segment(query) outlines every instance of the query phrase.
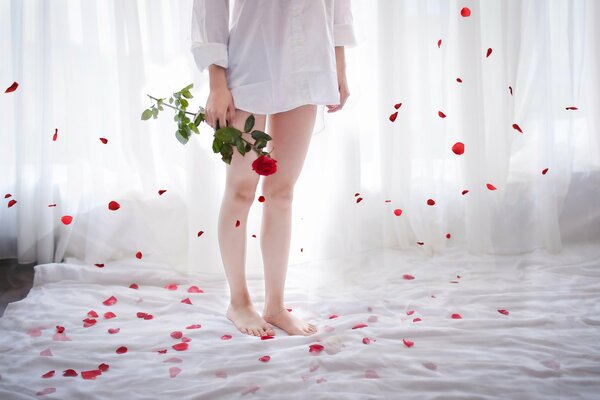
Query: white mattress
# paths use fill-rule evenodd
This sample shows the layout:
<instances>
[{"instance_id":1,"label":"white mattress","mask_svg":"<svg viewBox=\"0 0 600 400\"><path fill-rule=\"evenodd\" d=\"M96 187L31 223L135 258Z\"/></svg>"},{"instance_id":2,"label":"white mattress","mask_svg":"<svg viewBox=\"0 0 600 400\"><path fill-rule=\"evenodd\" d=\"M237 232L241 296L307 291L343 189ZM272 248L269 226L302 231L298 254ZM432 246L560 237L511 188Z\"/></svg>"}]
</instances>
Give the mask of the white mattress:
<instances>
[{"instance_id":1,"label":"white mattress","mask_svg":"<svg viewBox=\"0 0 600 400\"><path fill-rule=\"evenodd\" d=\"M389 249L372 250L355 258L289 266L285 306L318 326L319 332L312 336L289 336L278 328L276 338L264 340L239 333L224 314L228 301L228 289L223 274L182 275L163 265L152 265L139 260L97 266L69 263L35 266L35 284L27 298L9 305L0 321L0 399L171 399L263 398L282 399L594 399L600 392L600 248L596 246L569 246L560 255L551 255L542 250L517 256L474 256L450 248L446 254L430 258ZM250 290L259 313L262 309L264 283L260 276L248 276ZM188 350L178 351L171 347L182 341L169 336L175 330L190 338ZM81 371L96 370L102 362L110 367L94 379L82 379ZM91 309L99 314L95 325L85 328L83 321ZM54 340L57 325L64 327L68 341ZM311 343L324 345L322 352L309 352ZM75 369L77 377L61 376L66 369ZM113 295L118 301L109 307L102 302ZM137 311L152 314L152 319L137 318ZM55 388L53 394L35 395L47 388ZM186 292L194 284L205 293ZM52 378L41 378L51 369L57 371ZM121 345L129 350L122 355L115 352ZM117 315L112 319L102 318L110 310ZM108 334L108 328L121 328L118 334ZM164 288L169 284L178 284L177 291ZM137 283L140 289L129 289L130 283ZM258 359L269 354L267 363ZM192 305L180 302L189 297ZM185 329L199 323L201 328ZM351 329L361 323L367 327ZM450 317L460 313L461 320ZM403 279L409 273L415 279Z\"/></svg>"}]
</instances>

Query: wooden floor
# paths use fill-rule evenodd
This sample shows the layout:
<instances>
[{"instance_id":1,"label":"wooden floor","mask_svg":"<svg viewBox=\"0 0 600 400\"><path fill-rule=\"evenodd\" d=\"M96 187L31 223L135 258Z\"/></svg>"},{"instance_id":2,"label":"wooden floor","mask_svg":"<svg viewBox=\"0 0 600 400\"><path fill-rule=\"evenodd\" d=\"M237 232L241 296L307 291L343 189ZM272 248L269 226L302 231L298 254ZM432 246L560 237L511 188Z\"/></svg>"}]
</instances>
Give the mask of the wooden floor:
<instances>
[{"instance_id":1,"label":"wooden floor","mask_svg":"<svg viewBox=\"0 0 600 400\"><path fill-rule=\"evenodd\" d=\"M4 314L4 311L8 303L18 301L26 297L32 286L33 282L34 272L33 268L35 264L23 265L19 265L16 259L9 259L5 260L0 260L0 316Z\"/></svg>"}]
</instances>

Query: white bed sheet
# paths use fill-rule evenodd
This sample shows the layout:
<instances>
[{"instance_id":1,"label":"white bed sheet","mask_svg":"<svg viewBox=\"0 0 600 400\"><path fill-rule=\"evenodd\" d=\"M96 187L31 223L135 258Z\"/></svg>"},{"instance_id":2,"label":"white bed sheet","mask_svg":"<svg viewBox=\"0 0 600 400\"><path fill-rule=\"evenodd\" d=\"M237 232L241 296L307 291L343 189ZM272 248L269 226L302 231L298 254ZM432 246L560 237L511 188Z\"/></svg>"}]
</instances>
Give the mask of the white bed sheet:
<instances>
[{"instance_id":1,"label":"white bed sheet","mask_svg":"<svg viewBox=\"0 0 600 400\"><path fill-rule=\"evenodd\" d=\"M0 322L0 399L215 399L219 398L322 399L594 399L600 397L600 246L567 246L561 255L551 255L542 250L517 256L474 256L454 248L432 258L391 249L372 250L354 258L289 266L285 306L318 326L319 332L312 336L289 336L279 328L273 340L241 335L224 315L229 292L223 274L182 275L162 265L154 265L138 260L107 264L103 267L71 263L36 265L34 286L26 299L9 304ZM248 276L250 291L260 313L263 302L263 276ZM183 341L169 336L175 330L190 338L188 350L178 351L171 347ZM94 379L82 379L81 371L96 370L102 362L110 367ZM94 326L82 327L90 309L99 314ZM69 341L54 340L57 326L63 326ZM311 343L325 346L321 352L309 352ZM118 303L107 307L102 302L113 295ZM75 369L77 377L61 376L66 369ZM152 319L137 318L137 312L151 313ZM110 310L118 316L109 320L102 317ZM204 293L186 292L194 284ZM51 369L57 371L52 378L41 378ZM115 352L121 345L129 350L122 355ZM108 328L120 328L119 333L109 334ZM266 354L271 358L266 363L258 359ZM341 277L338 272L342 266L347 270ZM164 287L176 283L176 291ZM197 323L201 328L185 329ZM128 288L134 282L140 289ZM192 304L180 302L188 297Z\"/></svg>"}]
</instances>

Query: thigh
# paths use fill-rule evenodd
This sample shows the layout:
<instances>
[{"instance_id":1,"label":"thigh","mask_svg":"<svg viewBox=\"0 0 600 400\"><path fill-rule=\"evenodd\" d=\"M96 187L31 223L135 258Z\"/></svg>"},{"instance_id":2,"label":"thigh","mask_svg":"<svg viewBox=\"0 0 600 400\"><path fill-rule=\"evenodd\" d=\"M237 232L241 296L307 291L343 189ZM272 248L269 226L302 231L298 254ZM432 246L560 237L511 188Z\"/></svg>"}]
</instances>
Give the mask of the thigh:
<instances>
[{"instance_id":1,"label":"thigh","mask_svg":"<svg viewBox=\"0 0 600 400\"><path fill-rule=\"evenodd\" d=\"M299 176L308 150L315 122L317 106L313 104L307 104L291 110L274 114L268 116L268 133L273 139L268 142L267 149L271 154L271 157L277 161L277 173L264 177L263 184L264 189L271 186L271 189L293 185Z\"/></svg>"},{"instance_id":2,"label":"thigh","mask_svg":"<svg viewBox=\"0 0 600 400\"><path fill-rule=\"evenodd\" d=\"M243 157L238 151L235 146L230 164L226 164L227 174L227 186L234 185L237 187L243 186L246 188L256 188L260 176L253 170L251 164L258 156L254 150L249 151ZM242 110L236 108L234 120L230 125L242 131L242 137L250 143L255 143L250 133L243 133L246 120L251 113L246 111ZM255 122L253 130L258 130L265 131L266 119L266 115L262 114L254 114Z\"/></svg>"}]
</instances>

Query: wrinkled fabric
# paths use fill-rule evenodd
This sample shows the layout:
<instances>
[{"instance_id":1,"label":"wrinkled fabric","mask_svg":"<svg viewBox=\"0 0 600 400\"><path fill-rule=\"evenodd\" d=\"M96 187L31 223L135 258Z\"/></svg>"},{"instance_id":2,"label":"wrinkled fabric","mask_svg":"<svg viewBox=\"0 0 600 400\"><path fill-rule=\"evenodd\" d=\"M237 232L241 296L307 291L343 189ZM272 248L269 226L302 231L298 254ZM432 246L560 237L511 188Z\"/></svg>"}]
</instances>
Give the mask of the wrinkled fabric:
<instances>
[{"instance_id":1,"label":"wrinkled fabric","mask_svg":"<svg viewBox=\"0 0 600 400\"><path fill-rule=\"evenodd\" d=\"M340 103L335 52L335 46L354 47L357 43L354 31L350 0L324 0L260 1L236 0L230 14L230 0L193 0L191 50L200 73L212 63L226 68L227 80L236 108L259 114L271 114L286 111L305 104L331 105Z\"/></svg>"}]
</instances>

